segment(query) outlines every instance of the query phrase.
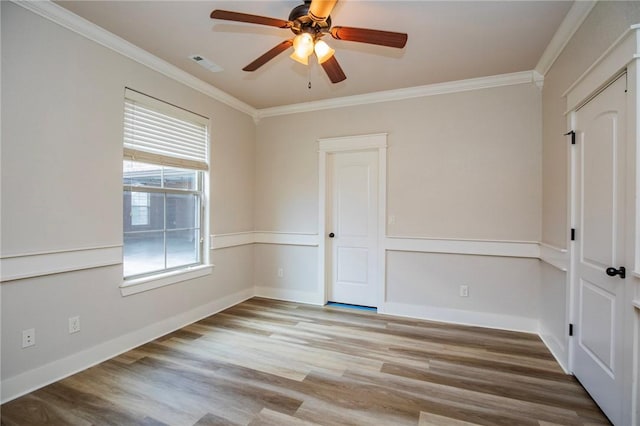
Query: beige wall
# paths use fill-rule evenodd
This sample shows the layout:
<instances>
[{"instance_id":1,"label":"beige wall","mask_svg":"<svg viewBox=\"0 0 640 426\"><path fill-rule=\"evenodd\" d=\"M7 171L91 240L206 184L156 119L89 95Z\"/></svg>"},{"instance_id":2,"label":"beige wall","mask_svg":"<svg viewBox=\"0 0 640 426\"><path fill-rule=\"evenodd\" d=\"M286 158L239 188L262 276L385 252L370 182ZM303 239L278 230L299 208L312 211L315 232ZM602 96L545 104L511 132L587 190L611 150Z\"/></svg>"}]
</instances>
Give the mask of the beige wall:
<instances>
[{"instance_id":1,"label":"beige wall","mask_svg":"<svg viewBox=\"0 0 640 426\"><path fill-rule=\"evenodd\" d=\"M514 241L536 241L540 240L541 172L541 92L534 84L517 85L267 118L257 124L255 225L258 231L314 234L318 232L318 139L361 134L388 133L387 168L387 215L394 215L395 223L387 225L386 235L398 237ZM386 301L393 305L393 313L406 308L420 316L429 316L431 312L463 310L476 313L518 318L516 322L491 323L531 330L537 327L537 301L539 288L538 261L534 259L518 259L495 256L461 256L396 251L387 253ZM262 294L307 294L310 301L324 287L314 276L318 255L317 248L270 245L259 248L255 267L256 283L267 287ZM461 284L470 286L470 297L463 300L457 295ZM285 281L276 277L277 267L291 269ZM442 261L456 270L448 275ZM305 268L293 267L293 263L309 265ZM510 294L509 298L495 298L501 294Z\"/></svg>"},{"instance_id":2,"label":"beige wall","mask_svg":"<svg viewBox=\"0 0 640 426\"><path fill-rule=\"evenodd\" d=\"M540 237L541 162L540 129L540 91L532 84L519 85L322 111L263 119L258 125L255 228L262 231L303 232L317 232L318 180L317 139L321 138L373 133L388 133L388 215L395 215L395 224L389 226L387 235L416 237L538 241Z\"/></svg>"},{"instance_id":3,"label":"beige wall","mask_svg":"<svg viewBox=\"0 0 640 426\"><path fill-rule=\"evenodd\" d=\"M223 233L253 230L255 149L255 125L250 117L42 18L12 3L2 1L2 174L1 247L3 256L86 248L122 244L122 128L124 87L129 87L211 118L212 138L212 171L210 175L210 228L212 232ZM2 381L46 364L95 347L170 319L179 318L196 309L253 289L253 246L213 251L210 257L216 268L209 276L126 297L121 297L122 265L111 266L2 283ZM36 346L23 350L21 346L21 330L36 328ZM67 318L81 316L81 333L68 335Z\"/></svg>"},{"instance_id":4,"label":"beige wall","mask_svg":"<svg viewBox=\"0 0 640 426\"><path fill-rule=\"evenodd\" d=\"M531 324L537 324L539 291L539 260L532 259L435 253L410 253L393 251L387 253L387 302L408 305L419 305L435 309L441 309L476 312L480 315L502 316L518 318ZM469 297L459 298L459 285L469 285ZM456 322L465 322L460 317Z\"/></svg>"},{"instance_id":5,"label":"beige wall","mask_svg":"<svg viewBox=\"0 0 640 426\"><path fill-rule=\"evenodd\" d=\"M318 288L316 274L318 265L317 256L317 249L313 247L303 247L290 245L256 244L255 249L255 284L258 292L266 295L270 292L284 291L280 294L291 291L295 293L309 294L317 292ZM278 269L282 269L282 277L278 276Z\"/></svg>"}]
</instances>

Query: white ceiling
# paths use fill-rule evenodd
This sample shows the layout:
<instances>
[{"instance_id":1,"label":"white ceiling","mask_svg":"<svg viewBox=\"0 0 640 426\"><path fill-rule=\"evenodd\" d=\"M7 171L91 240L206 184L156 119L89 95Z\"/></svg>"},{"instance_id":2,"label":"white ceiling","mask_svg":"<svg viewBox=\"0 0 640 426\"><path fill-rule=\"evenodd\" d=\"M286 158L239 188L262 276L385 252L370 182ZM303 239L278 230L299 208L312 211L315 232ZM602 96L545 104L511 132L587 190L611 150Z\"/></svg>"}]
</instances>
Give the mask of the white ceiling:
<instances>
[{"instance_id":1,"label":"white ceiling","mask_svg":"<svg viewBox=\"0 0 640 426\"><path fill-rule=\"evenodd\" d=\"M56 1L60 5L246 103L256 108L263 108L480 77L530 70L534 68L555 32L572 5L571 1L388 1L340 0L331 15L334 26L361 27L408 33L408 41L404 50L324 38L336 51L336 56L348 79L338 84L331 84L321 67L311 61L308 67L289 59L286 51L253 73L241 71L243 67L280 42L292 36L291 30L209 19L209 13L217 8L283 19L287 19L292 7L302 4L302 0L258 1L148 1ZM223 71L214 74L187 58L193 54L199 54L221 66Z\"/></svg>"}]
</instances>

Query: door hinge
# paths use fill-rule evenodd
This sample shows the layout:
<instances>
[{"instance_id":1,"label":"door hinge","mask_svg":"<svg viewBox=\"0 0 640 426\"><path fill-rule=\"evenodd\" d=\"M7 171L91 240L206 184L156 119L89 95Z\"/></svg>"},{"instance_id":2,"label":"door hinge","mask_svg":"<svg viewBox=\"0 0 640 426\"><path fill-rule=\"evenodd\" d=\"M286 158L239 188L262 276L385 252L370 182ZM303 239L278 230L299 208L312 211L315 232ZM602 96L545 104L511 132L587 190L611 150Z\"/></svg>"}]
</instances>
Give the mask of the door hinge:
<instances>
[{"instance_id":1,"label":"door hinge","mask_svg":"<svg viewBox=\"0 0 640 426\"><path fill-rule=\"evenodd\" d=\"M575 131L572 130L564 134L566 136L571 136L571 144L574 145L576 144L576 135Z\"/></svg>"},{"instance_id":2,"label":"door hinge","mask_svg":"<svg viewBox=\"0 0 640 426\"><path fill-rule=\"evenodd\" d=\"M571 228L571 232L570 237L571 241L575 241L576 237L576 230L575 228Z\"/></svg>"},{"instance_id":3,"label":"door hinge","mask_svg":"<svg viewBox=\"0 0 640 426\"><path fill-rule=\"evenodd\" d=\"M570 323L569 326L569 336L573 336L573 324Z\"/></svg>"}]
</instances>

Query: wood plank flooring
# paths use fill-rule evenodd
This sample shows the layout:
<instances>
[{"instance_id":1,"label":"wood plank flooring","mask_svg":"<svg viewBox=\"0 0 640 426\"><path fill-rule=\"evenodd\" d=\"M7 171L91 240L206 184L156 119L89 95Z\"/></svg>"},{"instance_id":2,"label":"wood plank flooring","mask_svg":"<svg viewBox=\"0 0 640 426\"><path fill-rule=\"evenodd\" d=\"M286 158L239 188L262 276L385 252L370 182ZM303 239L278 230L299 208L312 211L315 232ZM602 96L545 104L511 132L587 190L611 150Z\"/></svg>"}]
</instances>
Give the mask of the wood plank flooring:
<instances>
[{"instance_id":1,"label":"wood plank flooring","mask_svg":"<svg viewBox=\"0 0 640 426\"><path fill-rule=\"evenodd\" d=\"M77 374L5 404L1 408L2 425L329 425L588 425L610 424L575 379L564 374L538 337L534 335L400 318L341 308L326 308L254 298Z\"/></svg>"}]
</instances>

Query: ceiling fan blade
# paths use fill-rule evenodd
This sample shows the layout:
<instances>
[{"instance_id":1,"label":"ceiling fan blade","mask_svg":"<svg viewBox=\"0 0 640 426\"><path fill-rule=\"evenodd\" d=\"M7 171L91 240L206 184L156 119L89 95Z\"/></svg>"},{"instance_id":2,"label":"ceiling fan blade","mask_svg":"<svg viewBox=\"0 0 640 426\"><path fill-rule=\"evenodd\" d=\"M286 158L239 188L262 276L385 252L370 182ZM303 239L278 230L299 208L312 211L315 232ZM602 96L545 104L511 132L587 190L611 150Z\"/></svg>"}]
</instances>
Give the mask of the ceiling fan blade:
<instances>
[{"instance_id":1,"label":"ceiling fan blade","mask_svg":"<svg viewBox=\"0 0 640 426\"><path fill-rule=\"evenodd\" d=\"M281 53L286 50L293 45L293 40L287 40L277 45L255 60L251 63L244 67L243 70L251 72L256 70Z\"/></svg>"},{"instance_id":2,"label":"ceiling fan blade","mask_svg":"<svg viewBox=\"0 0 640 426\"><path fill-rule=\"evenodd\" d=\"M217 19L241 22L271 26L281 28L291 28L291 22L279 19L255 15L236 12L223 10L213 10L210 16L213 19Z\"/></svg>"},{"instance_id":3,"label":"ceiling fan blade","mask_svg":"<svg viewBox=\"0 0 640 426\"><path fill-rule=\"evenodd\" d=\"M403 48L406 44L408 36L404 33L391 32L387 31L349 27L342 27L336 26L331 29L331 34L335 39L379 45L397 48Z\"/></svg>"},{"instance_id":4,"label":"ceiling fan blade","mask_svg":"<svg viewBox=\"0 0 640 426\"><path fill-rule=\"evenodd\" d=\"M325 71L332 83L337 83L342 81L346 79L346 75L344 73L335 56L331 56L330 58L321 64L322 67Z\"/></svg>"},{"instance_id":5,"label":"ceiling fan blade","mask_svg":"<svg viewBox=\"0 0 640 426\"><path fill-rule=\"evenodd\" d=\"M309 9L309 16L315 21L324 21L328 18L336 4L338 0L312 0Z\"/></svg>"}]
</instances>

